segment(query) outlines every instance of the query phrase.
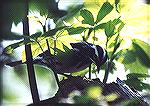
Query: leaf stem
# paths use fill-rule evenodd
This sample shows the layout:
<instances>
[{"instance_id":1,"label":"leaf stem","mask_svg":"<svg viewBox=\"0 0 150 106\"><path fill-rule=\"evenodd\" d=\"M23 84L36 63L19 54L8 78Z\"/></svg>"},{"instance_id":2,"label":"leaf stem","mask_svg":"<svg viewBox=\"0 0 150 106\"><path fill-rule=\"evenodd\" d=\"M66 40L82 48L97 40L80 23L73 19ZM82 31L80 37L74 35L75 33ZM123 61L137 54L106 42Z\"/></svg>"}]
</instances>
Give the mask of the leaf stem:
<instances>
[{"instance_id":1,"label":"leaf stem","mask_svg":"<svg viewBox=\"0 0 150 106\"><path fill-rule=\"evenodd\" d=\"M91 69L91 63L89 66L89 79L91 79L91 72L92 74Z\"/></svg>"}]
</instances>

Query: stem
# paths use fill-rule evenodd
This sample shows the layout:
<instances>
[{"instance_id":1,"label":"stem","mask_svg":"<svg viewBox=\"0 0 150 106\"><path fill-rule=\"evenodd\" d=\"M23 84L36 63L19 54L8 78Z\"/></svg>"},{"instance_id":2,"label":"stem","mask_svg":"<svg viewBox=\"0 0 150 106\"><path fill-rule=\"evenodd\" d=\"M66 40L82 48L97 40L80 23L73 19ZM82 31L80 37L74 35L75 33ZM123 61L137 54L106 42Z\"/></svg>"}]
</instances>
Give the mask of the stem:
<instances>
[{"instance_id":1,"label":"stem","mask_svg":"<svg viewBox=\"0 0 150 106\"><path fill-rule=\"evenodd\" d=\"M95 28L94 30L94 36L93 45L95 41Z\"/></svg>"},{"instance_id":2,"label":"stem","mask_svg":"<svg viewBox=\"0 0 150 106\"><path fill-rule=\"evenodd\" d=\"M117 43L119 38L119 34L118 34L115 40L115 44L113 45L115 45L112 53L109 60L108 59L107 67L106 68L104 77L103 82L106 83L108 78L109 72L111 71L112 63L115 58L114 55L116 51L119 47L121 42L119 43ZM107 48L108 41L109 41L107 37L106 48Z\"/></svg>"},{"instance_id":3,"label":"stem","mask_svg":"<svg viewBox=\"0 0 150 106\"><path fill-rule=\"evenodd\" d=\"M48 50L50 54L51 56L51 53L49 43L47 38L46 41L46 42ZM43 31L45 34L46 30L46 22L47 18L46 18L44 26L41 27L43 27Z\"/></svg>"},{"instance_id":4,"label":"stem","mask_svg":"<svg viewBox=\"0 0 150 106\"><path fill-rule=\"evenodd\" d=\"M106 46L106 51L108 47L108 43L109 39L107 37Z\"/></svg>"},{"instance_id":5,"label":"stem","mask_svg":"<svg viewBox=\"0 0 150 106\"><path fill-rule=\"evenodd\" d=\"M51 64L47 64L52 70L56 79L56 81L58 85L58 87L60 87L59 84L59 79L57 73L54 71L57 71L53 63ZM44 53L44 51L42 47L38 41L36 41L38 44L43 53ZM47 62L49 62L48 58L46 58L45 58ZM46 54L44 54L45 56L46 57Z\"/></svg>"},{"instance_id":6,"label":"stem","mask_svg":"<svg viewBox=\"0 0 150 106\"><path fill-rule=\"evenodd\" d=\"M91 63L89 66L89 79L91 79Z\"/></svg>"},{"instance_id":7,"label":"stem","mask_svg":"<svg viewBox=\"0 0 150 106\"><path fill-rule=\"evenodd\" d=\"M105 72L104 79L103 78L103 83L106 83L108 78L109 73L111 68L112 62L111 60L108 60L107 65Z\"/></svg>"},{"instance_id":8,"label":"stem","mask_svg":"<svg viewBox=\"0 0 150 106\"><path fill-rule=\"evenodd\" d=\"M29 80L30 88L33 101L33 103L38 103L40 101L37 87L36 79L33 65L33 61L31 49L31 44L27 45L25 45L25 49L26 59L27 68ZM28 23L29 21L27 16L28 14L28 0L26 0L25 9L26 15L24 16L26 16L24 20L23 21L23 34L27 36L29 36L29 23ZM25 40L27 39L26 37Z\"/></svg>"},{"instance_id":9,"label":"stem","mask_svg":"<svg viewBox=\"0 0 150 106\"><path fill-rule=\"evenodd\" d=\"M54 56L56 56L56 37L54 37Z\"/></svg>"}]
</instances>

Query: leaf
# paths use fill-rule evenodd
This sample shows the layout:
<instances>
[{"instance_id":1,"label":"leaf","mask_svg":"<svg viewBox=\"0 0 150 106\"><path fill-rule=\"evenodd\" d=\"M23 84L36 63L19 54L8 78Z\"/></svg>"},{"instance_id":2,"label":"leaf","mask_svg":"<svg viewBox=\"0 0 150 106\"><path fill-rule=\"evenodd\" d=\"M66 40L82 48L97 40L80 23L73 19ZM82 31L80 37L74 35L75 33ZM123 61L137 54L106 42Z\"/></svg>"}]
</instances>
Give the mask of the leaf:
<instances>
[{"instance_id":1,"label":"leaf","mask_svg":"<svg viewBox=\"0 0 150 106\"><path fill-rule=\"evenodd\" d=\"M131 73L147 73L148 72L148 68L142 65L140 61L136 58L136 61L131 63L125 64L124 62L125 69L128 70L129 69ZM131 59L134 58L136 57L131 57Z\"/></svg>"},{"instance_id":2,"label":"leaf","mask_svg":"<svg viewBox=\"0 0 150 106\"><path fill-rule=\"evenodd\" d=\"M105 26L105 33L108 38L110 38L115 34L114 29L115 31L115 26L111 20L107 22Z\"/></svg>"},{"instance_id":3,"label":"leaf","mask_svg":"<svg viewBox=\"0 0 150 106\"><path fill-rule=\"evenodd\" d=\"M120 13L119 10L119 6L120 0L115 0L115 7L117 12Z\"/></svg>"},{"instance_id":4,"label":"leaf","mask_svg":"<svg viewBox=\"0 0 150 106\"><path fill-rule=\"evenodd\" d=\"M131 73L127 75L127 79L134 78L145 78L150 77L150 75L146 74L133 73Z\"/></svg>"},{"instance_id":5,"label":"leaf","mask_svg":"<svg viewBox=\"0 0 150 106\"><path fill-rule=\"evenodd\" d=\"M23 40L16 43L14 43L8 46L4 49L4 53L5 52L9 54L10 54L14 51L13 50L23 45L34 42L29 39L25 39L27 40Z\"/></svg>"},{"instance_id":6,"label":"leaf","mask_svg":"<svg viewBox=\"0 0 150 106\"><path fill-rule=\"evenodd\" d=\"M69 34L69 35L80 34L87 28L83 27L76 27L78 28L70 27L72 28L67 28L67 30Z\"/></svg>"},{"instance_id":7,"label":"leaf","mask_svg":"<svg viewBox=\"0 0 150 106\"><path fill-rule=\"evenodd\" d=\"M59 31L67 27L65 26L61 27L60 27L53 29L52 29L46 32L42 35L40 36L45 37L51 37L57 33L57 31Z\"/></svg>"},{"instance_id":8,"label":"leaf","mask_svg":"<svg viewBox=\"0 0 150 106\"><path fill-rule=\"evenodd\" d=\"M118 95L114 93L110 94L105 96L106 101L111 102L111 101L115 101L118 97Z\"/></svg>"},{"instance_id":9,"label":"leaf","mask_svg":"<svg viewBox=\"0 0 150 106\"><path fill-rule=\"evenodd\" d=\"M82 70L78 72L74 72L70 75L77 76L84 76L90 71L86 69L84 70ZM96 69L96 71L97 71L97 70Z\"/></svg>"},{"instance_id":10,"label":"leaf","mask_svg":"<svg viewBox=\"0 0 150 106\"><path fill-rule=\"evenodd\" d=\"M125 80L125 83L130 87L135 89L139 91L145 90L147 90L145 89L150 90L150 85L142 82L140 79L134 77L130 78L132 77L126 79L128 80Z\"/></svg>"},{"instance_id":11,"label":"leaf","mask_svg":"<svg viewBox=\"0 0 150 106\"><path fill-rule=\"evenodd\" d=\"M37 38L41 36L42 32L38 32L36 33L31 35L30 38L34 39L35 40L39 39Z\"/></svg>"},{"instance_id":12,"label":"leaf","mask_svg":"<svg viewBox=\"0 0 150 106\"><path fill-rule=\"evenodd\" d=\"M135 50L135 53L142 65L143 64L145 66L150 68L150 58L145 52L139 45L140 44L137 44L133 42L133 46Z\"/></svg>"},{"instance_id":13,"label":"leaf","mask_svg":"<svg viewBox=\"0 0 150 106\"><path fill-rule=\"evenodd\" d=\"M84 9L80 11L80 15L85 19L81 22L84 24L88 24L94 26L94 18L91 12L85 9Z\"/></svg>"},{"instance_id":14,"label":"leaf","mask_svg":"<svg viewBox=\"0 0 150 106\"><path fill-rule=\"evenodd\" d=\"M103 29L105 28L106 23L102 23L94 27L94 30Z\"/></svg>"},{"instance_id":15,"label":"leaf","mask_svg":"<svg viewBox=\"0 0 150 106\"><path fill-rule=\"evenodd\" d=\"M118 28L118 32L120 32L124 26L125 25L121 20L121 23L119 27Z\"/></svg>"},{"instance_id":16,"label":"leaf","mask_svg":"<svg viewBox=\"0 0 150 106\"><path fill-rule=\"evenodd\" d=\"M63 45L63 49L64 49L66 53L73 51L67 47L67 46L62 43Z\"/></svg>"},{"instance_id":17,"label":"leaf","mask_svg":"<svg viewBox=\"0 0 150 106\"><path fill-rule=\"evenodd\" d=\"M72 23L73 18L72 17L80 16L79 15L79 11L83 8L83 4L73 4L67 8L67 13L68 11L67 16L66 14L64 18L63 16L63 20L67 21L65 22L70 22L71 21ZM64 25L63 21L58 21L54 24L56 24L56 27L60 27L60 26Z\"/></svg>"},{"instance_id":18,"label":"leaf","mask_svg":"<svg viewBox=\"0 0 150 106\"><path fill-rule=\"evenodd\" d=\"M112 21L113 24L116 25L122 22L120 19L120 17L115 19Z\"/></svg>"},{"instance_id":19,"label":"leaf","mask_svg":"<svg viewBox=\"0 0 150 106\"><path fill-rule=\"evenodd\" d=\"M133 73L146 73L148 70L148 68L142 65L138 58L137 59L137 54L136 56L134 49L133 51L133 47L132 49L125 52L124 53L122 62L124 65L126 70L128 70L128 69Z\"/></svg>"},{"instance_id":20,"label":"leaf","mask_svg":"<svg viewBox=\"0 0 150 106\"><path fill-rule=\"evenodd\" d=\"M141 40L137 39L133 39L132 41L136 44L138 44L138 47L139 45L150 58L150 45L147 43Z\"/></svg>"},{"instance_id":21,"label":"leaf","mask_svg":"<svg viewBox=\"0 0 150 106\"><path fill-rule=\"evenodd\" d=\"M88 33L85 39L86 42L89 38L93 30L93 28L89 28Z\"/></svg>"},{"instance_id":22,"label":"leaf","mask_svg":"<svg viewBox=\"0 0 150 106\"><path fill-rule=\"evenodd\" d=\"M24 40L21 41L16 43L14 43L8 46L4 49L4 53L5 51L6 53L11 54L12 53L15 48L16 50L16 48L21 46L24 45Z\"/></svg>"},{"instance_id":23,"label":"leaf","mask_svg":"<svg viewBox=\"0 0 150 106\"><path fill-rule=\"evenodd\" d=\"M95 23L97 24L99 22L107 15L113 10L113 6L108 2L105 2L100 9L98 13L97 18Z\"/></svg>"},{"instance_id":24,"label":"leaf","mask_svg":"<svg viewBox=\"0 0 150 106\"><path fill-rule=\"evenodd\" d=\"M139 91L142 91L143 89L141 82L142 83L138 78L131 78L126 80L125 79L125 83L131 88L133 88Z\"/></svg>"}]
</instances>

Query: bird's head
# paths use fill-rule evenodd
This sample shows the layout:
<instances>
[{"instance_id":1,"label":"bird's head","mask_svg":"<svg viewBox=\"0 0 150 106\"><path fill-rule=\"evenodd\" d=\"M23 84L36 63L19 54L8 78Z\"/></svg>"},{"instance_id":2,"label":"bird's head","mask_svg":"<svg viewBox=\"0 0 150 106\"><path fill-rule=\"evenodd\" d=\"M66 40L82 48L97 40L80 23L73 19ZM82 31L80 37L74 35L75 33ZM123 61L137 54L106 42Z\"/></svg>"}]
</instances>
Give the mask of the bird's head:
<instances>
[{"instance_id":1,"label":"bird's head","mask_svg":"<svg viewBox=\"0 0 150 106\"><path fill-rule=\"evenodd\" d=\"M99 72L101 65L105 63L107 59L108 55L107 57L107 51L105 49L98 45L90 44L92 43L83 42L79 42L77 43L71 43L69 44L73 47L72 48L78 51L84 56L88 57L92 62L96 64L98 72Z\"/></svg>"}]
</instances>

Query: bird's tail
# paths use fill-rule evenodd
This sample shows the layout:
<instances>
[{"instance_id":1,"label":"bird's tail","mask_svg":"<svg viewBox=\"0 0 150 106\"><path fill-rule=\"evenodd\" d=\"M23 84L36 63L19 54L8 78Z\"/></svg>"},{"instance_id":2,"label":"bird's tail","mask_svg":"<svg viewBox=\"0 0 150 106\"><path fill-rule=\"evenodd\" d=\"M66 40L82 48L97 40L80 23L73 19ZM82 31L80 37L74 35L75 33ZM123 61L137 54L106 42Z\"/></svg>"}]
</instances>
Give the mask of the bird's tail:
<instances>
[{"instance_id":1,"label":"bird's tail","mask_svg":"<svg viewBox=\"0 0 150 106\"><path fill-rule=\"evenodd\" d=\"M17 66L18 65L23 64L22 61L23 60L20 60L18 61L6 63L6 65L13 67Z\"/></svg>"}]
</instances>

